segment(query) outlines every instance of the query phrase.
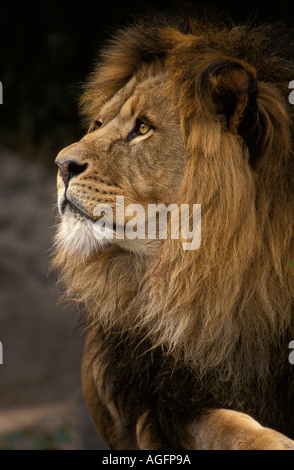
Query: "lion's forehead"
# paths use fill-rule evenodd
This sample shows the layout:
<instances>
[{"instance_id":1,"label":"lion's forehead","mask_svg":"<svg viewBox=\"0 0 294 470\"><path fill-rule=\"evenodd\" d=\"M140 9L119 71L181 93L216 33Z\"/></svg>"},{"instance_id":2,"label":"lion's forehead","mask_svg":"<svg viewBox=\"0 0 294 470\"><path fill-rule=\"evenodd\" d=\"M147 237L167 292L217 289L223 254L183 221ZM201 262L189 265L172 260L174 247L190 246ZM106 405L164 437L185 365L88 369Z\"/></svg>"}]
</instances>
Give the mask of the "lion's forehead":
<instances>
[{"instance_id":1,"label":"lion's forehead","mask_svg":"<svg viewBox=\"0 0 294 470\"><path fill-rule=\"evenodd\" d=\"M170 111L174 110L171 101L166 90L166 86L168 82L168 76L166 72L162 71L155 74L144 74L140 73L130 79L127 84L122 87L119 91L102 106L99 115L103 121L105 119L112 119L119 114L123 117L128 117L133 116L139 112L148 112L154 114L161 114L162 102L164 101L169 104Z\"/></svg>"}]
</instances>

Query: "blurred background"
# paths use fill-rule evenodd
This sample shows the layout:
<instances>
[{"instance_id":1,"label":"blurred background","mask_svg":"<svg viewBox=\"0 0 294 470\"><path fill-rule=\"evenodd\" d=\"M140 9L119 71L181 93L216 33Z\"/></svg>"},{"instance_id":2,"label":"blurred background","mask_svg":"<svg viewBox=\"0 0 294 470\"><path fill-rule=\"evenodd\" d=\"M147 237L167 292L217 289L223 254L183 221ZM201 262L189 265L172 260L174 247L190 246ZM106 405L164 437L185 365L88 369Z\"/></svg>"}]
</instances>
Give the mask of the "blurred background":
<instances>
[{"instance_id":1,"label":"blurred background","mask_svg":"<svg viewBox=\"0 0 294 470\"><path fill-rule=\"evenodd\" d=\"M154 10L172 16L180 15L183 8L189 14L194 8L215 7L234 23L284 20L285 26L294 27L294 0L274 0L250 2L223 1L219 3L211 1L192 1L188 2L151 0L141 2L129 0L122 2L99 0L92 4L52 0L34 1L12 1L0 0L0 80L3 85L3 102L0 106L0 340L3 346L3 362L0 366L0 449L104 449L103 445L93 430L82 396L80 380L80 365L83 346L83 334L75 307L59 301L62 290L56 283L56 273L49 273L50 249L57 219L55 188L56 170L53 163L56 155L63 147L79 139L83 134L77 107L82 84L91 71L101 45L120 27L132 21L133 14L151 14Z\"/></svg>"}]
</instances>

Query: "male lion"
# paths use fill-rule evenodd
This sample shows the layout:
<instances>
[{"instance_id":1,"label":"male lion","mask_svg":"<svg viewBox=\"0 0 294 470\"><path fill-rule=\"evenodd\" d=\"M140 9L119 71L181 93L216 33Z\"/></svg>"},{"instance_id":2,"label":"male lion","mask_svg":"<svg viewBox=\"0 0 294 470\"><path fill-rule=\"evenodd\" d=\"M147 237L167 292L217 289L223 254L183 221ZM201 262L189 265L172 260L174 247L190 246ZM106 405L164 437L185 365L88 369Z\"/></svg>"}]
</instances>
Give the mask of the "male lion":
<instances>
[{"instance_id":1,"label":"male lion","mask_svg":"<svg viewBox=\"0 0 294 470\"><path fill-rule=\"evenodd\" d=\"M280 33L267 26L230 28L196 20L182 28L163 21L141 22L120 32L103 52L99 64L87 83L82 100L82 109L88 120L90 130L82 139L61 151L55 161L59 168L58 199L61 222L56 241L57 249L55 260L70 297L86 306L88 336L83 363L83 384L86 401L97 430L111 449L294 449L294 367L289 360L289 344L294 338L294 270L291 262L294 257L294 198L293 107L289 102L289 82L294 79L293 42L282 41ZM114 239L118 226L114 225L112 239L99 240L93 228L99 217L94 210L99 202L115 208L116 196L124 196L125 202L141 204L145 208L150 204L201 204L202 239L200 249L184 250L181 238L151 239Z\"/></svg>"}]
</instances>

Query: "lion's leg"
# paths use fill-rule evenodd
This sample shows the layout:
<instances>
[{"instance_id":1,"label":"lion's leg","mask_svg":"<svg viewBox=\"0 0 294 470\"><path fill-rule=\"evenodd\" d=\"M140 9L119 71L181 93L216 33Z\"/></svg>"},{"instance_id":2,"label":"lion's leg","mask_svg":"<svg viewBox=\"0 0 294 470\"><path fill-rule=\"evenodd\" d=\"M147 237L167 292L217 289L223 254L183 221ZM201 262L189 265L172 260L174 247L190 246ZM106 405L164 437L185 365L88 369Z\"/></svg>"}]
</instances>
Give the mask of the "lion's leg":
<instances>
[{"instance_id":1,"label":"lion's leg","mask_svg":"<svg viewBox=\"0 0 294 470\"><path fill-rule=\"evenodd\" d=\"M187 443L183 443L183 447L193 449L206 450L294 450L294 441L279 433L271 429L263 427L256 421L248 415L236 411L221 409L207 411L199 421L192 423L189 427L190 443L187 447Z\"/></svg>"},{"instance_id":2,"label":"lion's leg","mask_svg":"<svg viewBox=\"0 0 294 470\"><path fill-rule=\"evenodd\" d=\"M106 406L104 399L103 401L101 397L101 389L100 378L97 372L97 368L91 362L91 351L86 344L82 364L82 383L85 400L88 409L95 427L98 433L109 449L137 449L134 431L123 428L116 409L112 403L108 401Z\"/></svg>"},{"instance_id":3,"label":"lion's leg","mask_svg":"<svg viewBox=\"0 0 294 470\"><path fill-rule=\"evenodd\" d=\"M136 430L136 437L138 445L139 450L158 450L163 449L162 443L157 441L154 437L154 435L151 428L150 429L150 425L146 424L146 420L148 413L149 412L145 412L139 419L137 423Z\"/></svg>"},{"instance_id":4,"label":"lion's leg","mask_svg":"<svg viewBox=\"0 0 294 470\"><path fill-rule=\"evenodd\" d=\"M194 422L188 427L188 441L180 443L179 447L189 450L294 450L294 441L288 438L282 434L271 429L263 427L256 421L248 415L243 413L230 410L220 409L207 411L201 419ZM144 425L147 414L145 413L138 421L136 430L139 449L144 450L156 450L163 449L162 443L155 441L151 427Z\"/></svg>"},{"instance_id":5,"label":"lion's leg","mask_svg":"<svg viewBox=\"0 0 294 470\"><path fill-rule=\"evenodd\" d=\"M113 437L114 423L108 410L104 405L101 400L96 387L92 374L92 370L88 366L87 362L83 360L82 369L82 382L84 395L86 403L88 409L95 427L98 433L109 448L113 448Z\"/></svg>"}]
</instances>

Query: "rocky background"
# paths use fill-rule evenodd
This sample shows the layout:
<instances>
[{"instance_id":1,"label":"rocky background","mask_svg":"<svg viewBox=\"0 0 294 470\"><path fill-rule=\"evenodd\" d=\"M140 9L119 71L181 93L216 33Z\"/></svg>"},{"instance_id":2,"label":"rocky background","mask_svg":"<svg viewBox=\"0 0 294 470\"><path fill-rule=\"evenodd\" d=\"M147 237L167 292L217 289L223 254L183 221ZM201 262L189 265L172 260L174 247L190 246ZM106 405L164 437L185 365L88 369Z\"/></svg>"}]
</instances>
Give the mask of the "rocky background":
<instances>
[{"instance_id":1,"label":"rocky background","mask_svg":"<svg viewBox=\"0 0 294 470\"><path fill-rule=\"evenodd\" d=\"M61 290L56 283L56 273L49 271L52 242L57 217L55 187L55 169L36 161L0 149L0 340L3 346L3 362L0 366L0 449L38 449L73 448L77 449L92 448L104 448L93 430L82 396L80 380L80 367L83 344L83 332L79 326L78 315L73 305L66 305L60 301Z\"/></svg>"}]
</instances>

